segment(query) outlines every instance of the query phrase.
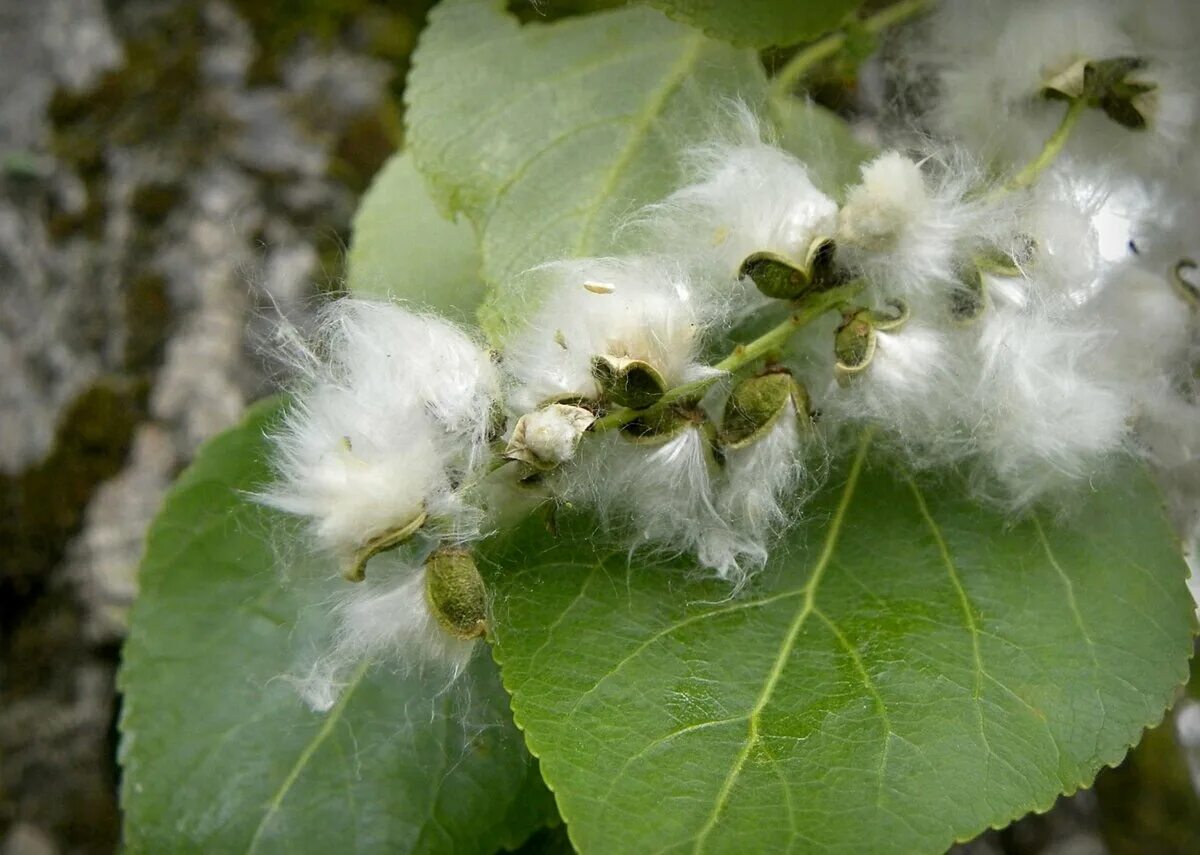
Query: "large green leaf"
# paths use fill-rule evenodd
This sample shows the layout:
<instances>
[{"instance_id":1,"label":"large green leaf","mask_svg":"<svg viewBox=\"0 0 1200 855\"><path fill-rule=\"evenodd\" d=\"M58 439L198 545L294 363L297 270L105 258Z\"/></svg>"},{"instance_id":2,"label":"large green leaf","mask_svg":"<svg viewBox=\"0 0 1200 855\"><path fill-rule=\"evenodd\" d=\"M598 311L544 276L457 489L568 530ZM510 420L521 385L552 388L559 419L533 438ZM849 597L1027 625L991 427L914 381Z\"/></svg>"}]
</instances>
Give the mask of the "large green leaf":
<instances>
[{"instance_id":1,"label":"large green leaf","mask_svg":"<svg viewBox=\"0 0 1200 855\"><path fill-rule=\"evenodd\" d=\"M348 258L348 281L351 292L363 296L393 296L461 320L470 320L484 293L479 271L480 261L476 237L469 221L443 218L408 152L395 153L377 175L361 202L353 222L353 239Z\"/></svg>"},{"instance_id":2,"label":"large green leaf","mask_svg":"<svg viewBox=\"0 0 1200 855\"><path fill-rule=\"evenodd\" d=\"M151 531L119 684L124 694L121 722L125 840L130 852L494 852L500 845L516 845L552 816L549 798L511 720L493 663L481 652L464 680L448 688L444 677L404 675L382 667L360 670L328 713L311 713L283 675L301 673L328 636L326 601L338 582L318 568L290 561L282 574L273 538L278 520L246 501L240 493L265 480L263 431L274 407L256 407L243 424L212 441L174 487Z\"/></svg>"},{"instance_id":3,"label":"large green leaf","mask_svg":"<svg viewBox=\"0 0 1200 855\"><path fill-rule=\"evenodd\" d=\"M762 107L767 85L754 51L731 48L648 8L634 7L541 24L522 24L504 10L504 0L446 0L433 10L417 50L407 92L408 141L420 170L430 178L446 210L465 212L479 227L485 281L503 286L529 267L557 257L607 253L620 247L613 226L639 205L662 197L679 183L682 151L717 130L728 110L722 99L741 98L755 107Z\"/></svg>"},{"instance_id":4,"label":"large green leaf","mask_svg":"<svg viewBox=\"0 0 1200 855\"><path fill-rule=\"evenodd\" d=\"M862 0L646 0L677 20L696 26L715 38L753 47L786 46L814 39L837 27L861 4Z\"/></svg>"},{"instance_id":5,"label":"large green leaf","mask_svg":"<svg viewBox=\"0 0 1200 855\"><path fill-rule=\"evenodd\" d=\"M1014 524L978 506L955 478L910 480L867 455L866 446L810 506L811 522L789 534L751 590L733 599L720 584L689 581L684 560L630 561L626 550L594 547L594 523L586 518L561 519L557 539L535 523L494 546L487 571L496 595L497 654L516 718L556 797L574 843L583 853L933 852L1025 813L1048 808L1058 794L1087 785L1102 766L1118 761L1147 725L1157 722L1187 675L1194 619L1184 564L1152 485L1130 464L1090 494L1064 524L1043 515Z\"/></svg>"}]
</instances>

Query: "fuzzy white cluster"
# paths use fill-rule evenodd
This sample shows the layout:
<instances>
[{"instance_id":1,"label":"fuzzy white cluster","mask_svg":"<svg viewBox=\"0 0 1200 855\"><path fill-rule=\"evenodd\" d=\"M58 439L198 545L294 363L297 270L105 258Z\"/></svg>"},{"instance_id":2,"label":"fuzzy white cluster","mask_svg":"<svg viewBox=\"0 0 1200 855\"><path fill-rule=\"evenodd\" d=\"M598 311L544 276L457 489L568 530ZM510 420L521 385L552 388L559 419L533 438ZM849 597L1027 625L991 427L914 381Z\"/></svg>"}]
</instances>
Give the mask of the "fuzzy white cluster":
<instances>
[{"instance_id":1,"label":"fuzzy white cluster","mask_svg":"<svg viewBox=\"0 0 1200 855\"><path fill-rule=\"evenodd\" d=\"M658 255L617 259L601 258L556 262L532 272L529 287L541 304L504 347L501 358L512 382L508 402L515 418L527 412L524 422L556 438L546 462L564 465L544 482L559 500L592 507L629 536L631 546L691 552L726 578L740 580L746 569L766 561L765 529L782 515L775 511L752 509L752 531L740 531L723 511L726 482L701 419L665 434L636 442L615 435L592 440L576 462L574 453L582 434L578 421L561 413L563 400L598 408L604 396L595 368L597 358L610 365L640 365L661 379L664 390L718 374L703 361L704 345L725 329L749 288L736 280L736 265L716 261L719 280ZM781 462L781 473L795 469L790 449L781 448L773 456ZM769 491L785 492L777 477ZM787 162L782 152L772 152L776 161Z\"/></svg>"},{"instance_id":2,"label":"fuzzy white cluster","mask_svg":"<svg viewBox=\"0 0 1200 855\"><path fill-rule=\"evenodd\" d=\"M315 705L330 703L347 667L363 655L395 651L403 662L435 660L461 670L483 619L482 579L452 576L471 563L454 549L436 566L422 556L479 538L484 517L481 489L510 488L565 506L590 509L627 548L683 554L737 588L767 562L773 537L798 520L828 461L868 431L909 467L956 467L968 474L978 497L1018 515L1036 503L1060 502L1104 474L1112 457L1132 451L1191 465L1197 462L1197 267L1187 259L1200 210L1175 166L1198 140L1200 107L1192 49L1200 14L1183 0L948 1L900 45L908 63L898 84L936 93L923 114L880 129L887 146L836 199L817 189L806 165L771 143L746 108L739 108L736 134L693 150L687 184L631 218L639 255L547 261L513 284L524 316L511 319L495 360L458 328L386 303L342 300L329 311L316 344L296 355L303 383L275 442L278 480L261 499L304 520L312 542L357 577L371 557L404 543L401 554L383 557L364 588L339 604L339 638L303 685ZM474 602L441 610L434 589ZM491 524L526 504L506 498ZM1124 251L1131 236L1143 249Z\"/></svg>"},{"instance_id":3,"label":"fuzzy white cluster","mask_svg":"<svg viewBox=\"0 0 1200 855\"><path fill-rule=\"evenodd\" d=\"M256 497L263 503L301 518L314 549L335 561L348 576L361 575L364 562L378 549L419 528L426 553L443 542L459 544L478 539L483 513L469 488L488 459L487 445L500 393L500 375L487 352L450 323L384 302L344 299L333 303L325 312L312 344L294 343L290 357L298 377L292 404L272 436L276 480ZM447 636L430 616L419 561L384 587L373 583L338 606L338 634L333 649L306 683L306 695L317 706L332 701L335 685L347 666L362 655L388 652L405 662L433 657L461 668L470 645Z\"/></svg>"},{"instance_id":4,"label":"fuzzy white cluster","mask_svg":"<svg viewBox=\"0 0 1200 855\"><path fill-rule=\"evenodd\" d=\"M1197 63L1194 38L1200 29L1200 8L1189 0L1061 0L1052 4L1031 0L954 0L940 4L905 53L909 61L938 81L941 92L932 106L933 125L943 134L961 139L983 155L998 155L1019 163L1035 153L1060 119L1062 104L1043 95L1046 90L1077 86L1085 63L1132 59L1139 65L1129 76L1130 82L1149 84L1154 88L1135 96L1130 105L1146 123L1144 132L1134 135L1098 110L1088 111L1069 151L1111 168L1140 173L1174 167L1195 136L1200 113L1197 107Z\"/></svg>"},{"instance_id":5,"label":"fuzzy white cluster","mask_svg":"<svg viewBox=\"0 0 1200 855\"><path fill-rule=\"evenodd\" d=\"M1200 33L1200 5L1188 0L1010 0L947 0L898 38L886 71L898 72L889 85L910 93L904 102L922 104L921 114L896 117L901 137L914 127L972 153L997 173L1009 172L1036 156L1063 121L1072 96L1084 105L1066 140L1062 154L1030 193L1015 194L1020 231L1036 241L1036 260L1022 267L1022 277L985 277L991 305L974 348L987 386L1000 391L1008 406L978 416L973 433L996 462L993 468L1015 502L1030 501L1065 478L1088 475L1103 452L1132 446L1173 472L1200 466L1194 426L1200 424L1196 384L1196 290L1171 286L1175 265L1200 253L1200 236L1195 229L1200 173L1200 57L1194 48Z\"/></svg>"},{"instance_id":6,"label":"fuzzy white cluster","mask_svg":"<svg viewBox=\"0 0 1200 855\"><path fill-rule=\"evenodd\" d=\"M696 181L676 191L662 202L648 207L635 220L653 244L683 263L701 286L735 298L748 309L761 304L753 287L737 287L741 263L754 252L771 252L800 264L815 239L833 235L837 222L837 204L816 188L802 162L764 141L757 121L744 107L737 110L733 139L695 147L689 160Z\"/></svg>"},{"instance_id":7,"label":"fuzzy white cluster","mask_svg":"<svg viewBox=\"0 0 1200 855\"><path fill-rule=\"evenodd\" d=\"M392 662L404 669L431 663L444 670L448 682L462 672L474 653L475 641L460 639L447 632L439 625L426 600L426 569L418 563L385 559L372 567L373 571L383 571L386 577L382 582L372 579L334 598L332 607L335 629L330 645L302 678L291 678L305 702L316 711L326 711L334 705L356 668L367 661Z\"/></svg>"},{"instance_id":8,"label":"fuzzy white cluster","mask_svg":"<svg viewBox=\"0 0 1200 855\"><path fill-rule=\"evenodd\" d=\"M503 363L513 382L508 398L510 407L521 414L550 401L598 398L599 392L593 370L593 359L637 360L653 366L669 386L700 377L709 371L700 358L706 330L721 323L728 311L728 298L698 289L686 271L667 258L648 257L580 259L550 263L531 272L526 286L530 292L528 304L539 306L504 350Z\"/></svg>"}]
</instances>

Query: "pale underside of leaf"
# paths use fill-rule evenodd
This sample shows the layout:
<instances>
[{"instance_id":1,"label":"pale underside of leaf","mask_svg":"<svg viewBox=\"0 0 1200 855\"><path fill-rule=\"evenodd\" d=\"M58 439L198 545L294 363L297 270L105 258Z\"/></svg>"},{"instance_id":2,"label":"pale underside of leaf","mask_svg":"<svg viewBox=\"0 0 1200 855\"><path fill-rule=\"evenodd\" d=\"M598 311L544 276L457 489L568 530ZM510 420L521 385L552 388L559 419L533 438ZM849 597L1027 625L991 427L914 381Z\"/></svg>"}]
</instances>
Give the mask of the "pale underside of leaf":
<instances>
[{"instance_id":1,"label":"pale underside of leaf","mask_svg":"<svg viewBox=\"0 0 1200 855\"><path fill-rule=\"evenodd\" d=\"M470 320L483 297L478 246L472 225L463 218L456 222L443 217L408 152L398 152L383 166L363 198L354 218L352 243L347 261L348 288L355 296L393 298L423 309L431 309L460 321Z\"/></svg>"},{"instance_id":2,"label":"pale underside of leaf","mask_svg":"<svg viewBox=\"0 0 1200 855\"><path fill-rule=\"evenodd\" d=\"M795 0L647 0L679 21L696 26L715 38L753 47L787 46L814 39L837 27L861 4L861 0L820 0L816 2L799 2Z\"/></svg>"},{"instance_id":3,"label":"pale underside of leaf","mask_svg":"<svg viewBox=\"0 0 1200 855\"><path fill-rule=\"evenodd\" d=\"M1102 766L1117 762L1146 726L1157 722L1186 675L1193 623L1183 564L1152 488L1133 465L1102 487L1065 524L1035 517L1011 524L974 504L958 481L893 477L864 447L837 483L816 501L810 521L787 538L751 593L735 600L717 583L686 580L686 561L647 561L601 548L573 557L565 545L592 531L586 521L560 524L560 540L529 531L496 548L490 578L496 590L497 655L516 715L581 851L728 853L760 851L932 852L1053 802L1057 795L1088 784Z\"/></svg>"},{"instance_id":4,"label":"pale underside of leaf","mask_svg":"<svg viewBox=\"0 0 1200 855\"><path fill-rule=\"evenodd\" d=\"M788 95L773 97L769 105L778 129L778 144L806 164L810 177L820 190L836 200L843 200L847 189L860 181L860 165L878 153L855 137L849 125L835 113L820 105Z\"/></svg>"},{"instance_id":5,"label":"pale underside of leaf","mask_svg":"<svg viewBox=\"0 0 1200 855\"><path fill-rule=\"evenodd\" d=\"M758 110L765 101L766 81L755 54L713 40L648 8L632 7L546 24L519 25L495 0L449 0L435 9L416 55L408 94L409 141L421 171L431 179L447 209L463 211L475 222L481 238L484 278L504 296L524 271L549 259L614 252L629 244L632 236L616 227L640 205L660 199L680 182L684 150L729 126L729 103L739 98Z\"/></svg>"}]
</instances>

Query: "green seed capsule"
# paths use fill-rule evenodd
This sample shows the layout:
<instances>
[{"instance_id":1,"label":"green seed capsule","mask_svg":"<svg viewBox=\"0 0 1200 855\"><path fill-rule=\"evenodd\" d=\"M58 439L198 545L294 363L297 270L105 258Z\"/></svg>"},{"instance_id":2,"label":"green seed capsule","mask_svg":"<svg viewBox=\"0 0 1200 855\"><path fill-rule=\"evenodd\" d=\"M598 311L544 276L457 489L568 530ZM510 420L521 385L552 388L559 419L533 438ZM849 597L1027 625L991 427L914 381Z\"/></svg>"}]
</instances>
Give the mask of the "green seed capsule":
<instances>
[{"instance_id":1,"label":"green seed capsule","mask_svg":"<svg viewBox=\"0 0 1200 855\"><path fill-rule=\"evenodd\" d=\"M874 358L877 342L876 328L868 320L869 310L860 309L844 315L842 323L836 331L834 348L836 357L835 372L840 383L845 384L856 375L866 370Z\"/></svg>"},{"instance_id":2,"label":"green seed capsule","mask_svg":"<svg viewBox=\"0 0 1200 855\"><path fill-rule=\"evenodd\" d=\"M781 418L799 418L805 427L811 426L807 391L786 371L774 371L745 379L735 386L725 404L720 440L723 447L735 449L749 446L768 434Z\"/></svg>"},{"instance_id":3,"label":"green seed capsule","mask_svg":"<svg viewBox=\"0 0 1200 855\"><path fill-rule=\"evenodd\" d=\"M485 636L487 631L486 608L486 588L471 554L466 550L458 548L444 548L433 553L425 563L425 583L426 599L432 613L442 628L457 639L470 640Z\"/></svg>"},{"instance_id":4,"label":"green seed capsule","mask_svg":"<svg viewBox=\"0 0 1200 855\"><path fill-rule=\"evenodd\" d=\"M837 284L839 280L834 265L836 246L832 238L820 237L811 242L802 264L797 264L782 255L765 251L753 253L742 262L738 277L751 279L759 291L769 298L777 299L796 300L808 294L820 291Z\"/></svg>"},{"instance_id":5,"label":"green seed capsule","mask_svg":"<svg viewBox=\"0 0 1200 855\"><path fill-rule=\"evenodd\" d=\"M766 296L775 299L794 299L805 293L811 285L811 281L806 271L796 266L785 258L771 252L756 252L749 256L742 262L739 272L740 278L749 278L760 292Z\"/></svg>"},{"instance_id":6,"label":"green seed capsule","mask_svg":"<svg viewBox=\"0 0 1200 855\"><path fill-rule=\"evenodd\" d=\"M642 409L652 406L667 389L666 381L654 366L642 360L603 355L592 358L592 374L606 399L619 406Z\"/></svg>"},{"instance_id":7,"label":"green seed capsule","mask_svg":"<svg viewBox=\"0 0 1200 855\"><path fill-rule=\"evenodd\" d=\"M645 445L655 445L667 442L684 430L704 422L704 415L698 410L669 406L641 414L621 427L620 434L623 438L633 443Z\"/></svg>"}]
</instances>

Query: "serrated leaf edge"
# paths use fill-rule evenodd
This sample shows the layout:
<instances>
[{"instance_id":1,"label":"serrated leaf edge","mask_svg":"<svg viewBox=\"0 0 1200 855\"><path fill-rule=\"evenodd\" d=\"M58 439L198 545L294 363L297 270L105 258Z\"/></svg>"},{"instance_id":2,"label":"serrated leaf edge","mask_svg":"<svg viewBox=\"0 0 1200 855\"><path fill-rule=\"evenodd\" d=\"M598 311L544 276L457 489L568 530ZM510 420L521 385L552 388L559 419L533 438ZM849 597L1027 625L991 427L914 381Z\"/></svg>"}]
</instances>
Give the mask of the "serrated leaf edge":
<instances>
[{"instance_id":1,"label":"serrated leaf edge","mask_svg":"<svg viewBox=\"0 0 1200 855\"><path fill-rule=\"evenodd\" d=\"M1119 765L1133 748L1141 742L1146 732L1162 724L1178 699L1190 676L1189 664L1195 640L1200 633L1197 617L1193 612L1191 633L1187 637L1187 656L1183 657L1178 681L1156 699L1155 706L1161 709L1160 714L1141 728L1127 745L1113 752L1111 758L1097 757L1100 763L1095 772L1072 786L1068 784L1059 792L1042 801L1035 800L1031 807L1014 812L1007 817L980 828L973 833L961 836L949 835L936 851L941 851L956 843L963 843L974 839L987 830L1000 830L1026 815L1047 813L1060 798L1067 797L1091 786L1102 770ZM524 735L527 748L539 762L543 779L548 789L554 794L556 807L566 826L568 838L576 852L583 852L572 831L572 821L566 810L536 738L527 729L518 708L517 687L510 685L501 643L488 639L493 659L500 668L501 682L510 699L509 707L515 724ZM840 497L838 507L816 565L803 586L792 594L804 594L808 600L807 590L815 578L819 581L819 573L836 547L836 535L847 509L872 440L869 434L863 437ZM935 536L946 559L946 547L934 520ZM922 495L917 491L923 517L930 519ZM747 747L739 756L743 762L754 744L747 739ZM798 615L789 628L788 637L792 636L798 622L802 623ZM972 641L978 657L977 632L971 631ZM1062 572L1055 558L1048 554L1057 571ZM957 578L955 588L965 595ZM719 817L719 804L712 817ZM723 786L721 791L727 795L728 787ZM699 853L703 848L695 848L692 852ZM910 476L909 483L916 485ZM771 599L781 596L778 592ZM716 825L714 821L708 831ZM800 614L805 613L802 605Z\"/></svg>"}]
</instances>

